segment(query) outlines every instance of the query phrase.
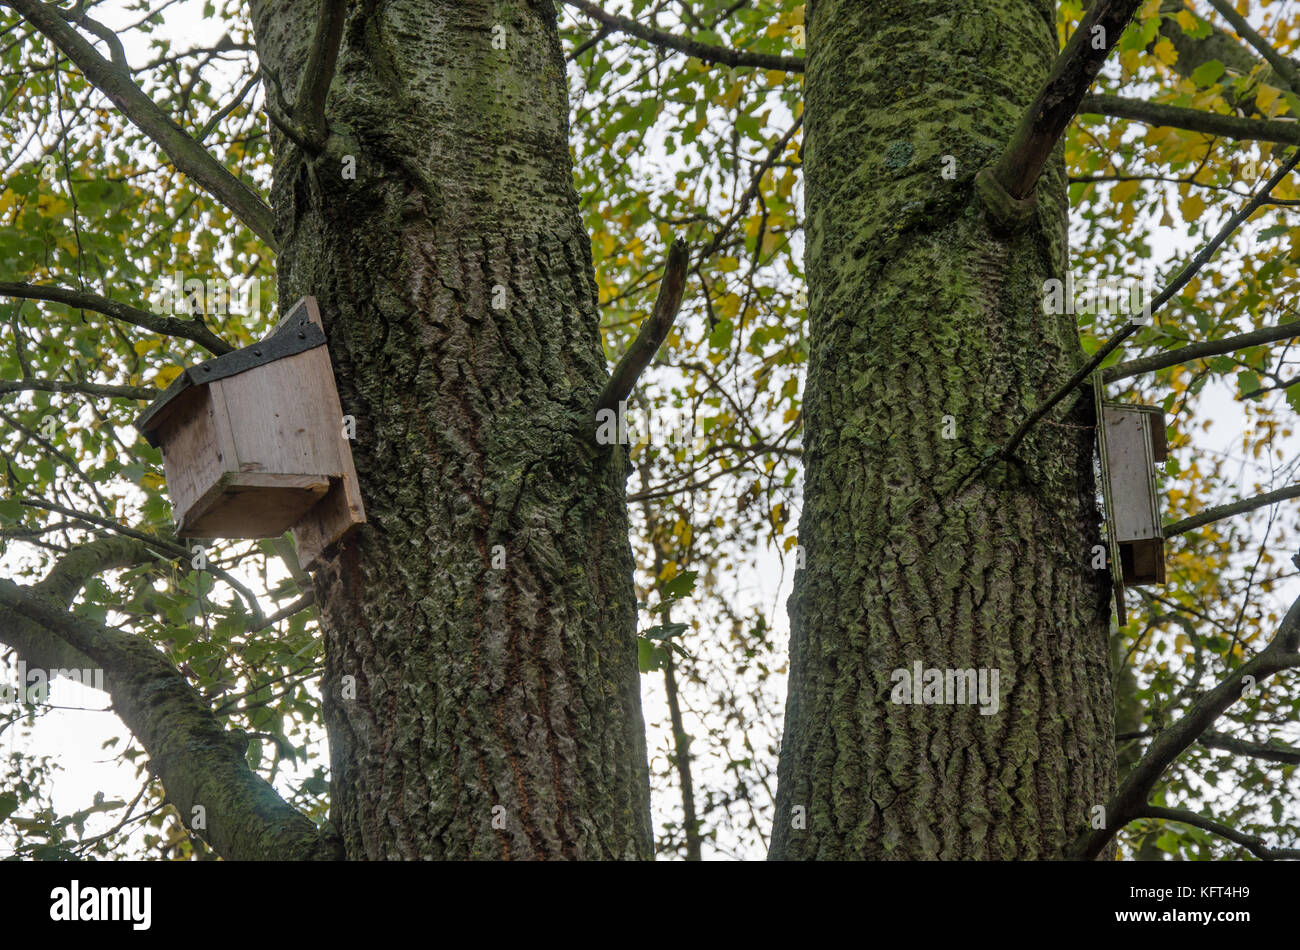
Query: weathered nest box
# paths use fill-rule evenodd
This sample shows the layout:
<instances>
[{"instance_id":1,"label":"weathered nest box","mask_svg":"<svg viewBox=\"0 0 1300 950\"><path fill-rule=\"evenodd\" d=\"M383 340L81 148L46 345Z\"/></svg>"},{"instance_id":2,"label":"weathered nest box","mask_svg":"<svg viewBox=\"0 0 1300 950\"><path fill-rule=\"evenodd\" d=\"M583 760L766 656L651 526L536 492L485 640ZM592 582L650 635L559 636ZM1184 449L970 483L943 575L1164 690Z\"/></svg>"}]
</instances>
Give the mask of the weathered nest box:
<instances>
[{"instance_id":1,"label":"weathered nest box","mask_svg":"<svg viewBox=\"0 0 1300 950\"><path fill-rule=\"evenodd\" d=\"M273 538L292 528L302 565L310 570L325 549L366 519L316 300L307 296L298 302L262 342L187 368L134 423L150 444L161 449L179 537L187 538Z\"/></svg>"},{"instance_id":2,"label":"weathered nest box","mask_svg":"<svg viewBox=\"0 0 1300 950\"><path fill-rule=\"evenodd\" d=\"M1156 465L1168 458L1163 411L1154 407L1134 405L1104 404L1099 429L1100 454L1112 557L1117 547L1123 585L1165 584L1164 541L1157 487Z\"/></svg>"}]
</instances>

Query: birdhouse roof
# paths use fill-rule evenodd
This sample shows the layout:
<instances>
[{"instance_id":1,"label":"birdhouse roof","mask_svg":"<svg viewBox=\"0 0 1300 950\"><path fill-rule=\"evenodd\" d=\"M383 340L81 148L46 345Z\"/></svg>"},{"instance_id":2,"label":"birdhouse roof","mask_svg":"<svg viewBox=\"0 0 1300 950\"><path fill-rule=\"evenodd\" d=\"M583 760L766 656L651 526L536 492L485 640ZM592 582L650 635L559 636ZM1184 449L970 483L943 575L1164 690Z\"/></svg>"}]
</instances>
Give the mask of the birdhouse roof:
<instances>
[{"instance_id":1,"label":"birdhouse roof","mask_svg":"<svg viewBox=\"0 0 1300 950\"><path fill-rule=\"evenodd\" d=\"M168 387L135 421L134 425L144 436L151 446L159 447L159 433L172 407L190 390L224 378L231 377L325 344L324 330L310 319L304 302L300 300L268 337L259 342L187 368Z\"/></svg>"}]
</instances>

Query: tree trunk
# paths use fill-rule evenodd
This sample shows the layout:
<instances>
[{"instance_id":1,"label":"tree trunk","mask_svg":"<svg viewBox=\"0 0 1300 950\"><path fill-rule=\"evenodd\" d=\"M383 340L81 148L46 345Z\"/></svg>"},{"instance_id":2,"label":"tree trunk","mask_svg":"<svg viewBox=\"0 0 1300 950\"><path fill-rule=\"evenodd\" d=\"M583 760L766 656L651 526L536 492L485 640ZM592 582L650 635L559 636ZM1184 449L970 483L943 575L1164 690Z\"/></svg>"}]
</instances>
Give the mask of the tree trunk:
<instances>
[{"instance_id":1,"label":"tree trunk","mask_svg":"<svg viewBox=\"0 0 1300 950\"><path fill-rule=\"evenodd\" d=\"M635 642L636 610L624 491L625 455L600 450L590 441L591 409L606 376L589 242L580 222L568 148L566 79L551 2L371 1L351 4L327 111L332 133L325 151L314 158L278 134L273 186L282 306L310 292L320 303L344 411L357 419L353 449L369 523L348 539L315 577L325 644L324 708L331 753L333 817L349 858L646 858L652 856L648 781ZM254 2L258 55L292 102L310 43L318 2Z\"/></svg>"},{"instance_id":2,"label":"tree trunk","mask_svg":"<svg viewBox=\"0 0 1300 950\"><path fill-rule=\"evenodd\" d=\"M1057 54L1054 4L1043 0L991 0L958 12L945 0L919 0L906 6L819 0L808 3L805 152L811 351L805 407L806 488L799 537L807 560L791 596L791 671L771 856L778 859L1026 859L1059 857L1112 791L1115 763L1108 643L1108 575L1089 566L1099 537L1090 429L1041 424L1019 450L1017 461L963 485L963 479L1082 359L1073 317L1043 314L1042 284L1066 268L1066 200L1059 151L1039 183L1037 217L1015 237L993 232L971 187L975 173L994 159ZM998 670L998 712L984 716L978 704L896 704L894 672L922 668ZM1074 426L1091 425L1091 406L1083 399L1064 420Z\"/></svg>"}]
</instances>

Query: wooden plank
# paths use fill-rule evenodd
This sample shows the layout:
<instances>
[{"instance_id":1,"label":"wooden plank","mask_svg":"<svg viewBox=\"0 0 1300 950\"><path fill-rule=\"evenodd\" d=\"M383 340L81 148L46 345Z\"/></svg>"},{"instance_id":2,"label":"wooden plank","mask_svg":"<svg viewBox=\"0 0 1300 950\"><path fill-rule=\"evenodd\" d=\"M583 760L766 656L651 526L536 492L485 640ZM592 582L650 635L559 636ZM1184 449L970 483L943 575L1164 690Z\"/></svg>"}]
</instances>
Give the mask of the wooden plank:
<instances>
[{"instance_id":1,"label":"wooden plank","mask_svg":"<svg viewBox=\"0 0 1300 950\"><path fill-rule=\"evenodd\" d=\"M260 538L280 536L322 499L330 487L330 478L292 473L228 472L190 510L185 522L178 529L178 536L186 538Z\"/></svg>"},{"instance_id":2,"label":"wooden plank","mask_svg":"<svg viewBox=\"0 0 1300 950\"><path fill-rule=\"evenodd\" d=\"M214 401L223 400L230 420L239 470L342 477L338 443L333 430L338 428L330 412L330 398L337 402L325 347L318 347L210 384Z\"/></svg>"},{"instance_id":3,"label":"wooden plank","mask_svg":"<svg viewBox=\"0 0 1300 950\"><path fill-rule=\"evenodd\" d=\"M293 533L301 564L306 570L313 570L320 566L322 556L329 547L339 541L357 525L366 522L365 513L350 445L343 431L343 416L327 346L309 351L323 362L318 378L328 381L328 390L319 397L332 424L329 430L336 442L342 476L332 480L330 490L294 527ZM324 329L317 304L313 296L303 297L307 319Z\"/></svg>"},{"instance_id":4,"label":"wooden plank","mask_svg":"<svg viewBox=\"0 0 1300 950\"><path fill-rule=\"evenodd\" d=\"M176 523L183 523L196 503L211 491L224 473L233 469L236 463L224 406L214 403L205 386L181 397L162 430L163 459L166 478Z\"/></svg>"},{"instance_id":5,"label":"wooden plank","mask_svg":"<svg viewBox=\"0 0 1300 950\"><path fill-rule=\"evenodd\" d=\"M1162 531L1155 491L1153 447L1150 432L1151 414L1121 406L1105 406L1103 419L1107 456L1102 463L1106 465L1111 490L1109 523L1119 543L1162 537Z\"/></svg>"}]
</instances>

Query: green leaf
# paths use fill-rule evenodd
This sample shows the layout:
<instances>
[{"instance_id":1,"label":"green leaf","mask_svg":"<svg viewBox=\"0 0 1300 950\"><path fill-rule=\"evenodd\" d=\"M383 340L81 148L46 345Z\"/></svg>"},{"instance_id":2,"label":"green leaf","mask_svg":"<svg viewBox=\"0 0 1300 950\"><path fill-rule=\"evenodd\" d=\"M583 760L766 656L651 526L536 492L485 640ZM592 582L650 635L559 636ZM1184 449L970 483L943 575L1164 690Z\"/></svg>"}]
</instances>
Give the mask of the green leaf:
<instances>
[{"instance_id":1,"label":"green leaf","mask_svg":"<svg viewBox=\"0 0 1300 950\"><path fill-rule=\"evenodd\" d=\"M17 795L11 792L0 793L0 822L6 820L18 807L19 803Z\"/></svg>"},{"instance_id":2,"label":"green leaf","mask_svg":"<svg viewBox=\"0 0 1300 950\"><path fill-rule=\"evenodd\" d=\"M670 580L661 585L661 596L663 601L676 600L689 595L693 592L698 575L698 571L685 571L676 575Z\"/></svg>"},{"instance_id":3,"label":"green leaf","mask_svg":"<svg viewBox=\"0 0 1300 950\"><path fill-rule=\"evenodd\" d=\"M11 499L0 499L0 522L9 523L15 523L21 520L24 508L22 504L15 500Z\"/></svg>"},{"instance_id":4,"label":"green leaf","mask_svg":"<svg viewBox=\"0 0 1300 950\"><path fill-rule=\"evenodd\" d=\"M730 320L722 319L716 324L709 336L709 344L712 349L725 349L729 347L733 333L733 325Z\"/></svg>"},{"instance_id":5,"label":"green leaf","mask_svg":"<svg viewBox=\"0 0 1300 950\"><path fill-rule=\"evenodd\" d=\"M1206 87L1213 85L1223 74L1225 70L1224 64L1217 60L1210 60L1195 69L1191 75L1192 82L1199 86Z\"/></svg>"},{"instance_id":6,"label":"green leaf","mask_svg":"<svg viewBox=\"0 0 1300 950\"><path fill-rule=\"evenodd\" d=\"M1300 414L1300 382L1288 387L1285 391L1287 401L1293 410Z\"/></svg>"},{"instance_id":7,"label":"green leaf","mask_svg":"<svg viewBox=\"0 0 1300 950\"><path fill-rule=\"evenodd\" d=\"M1240 393L1244 396L1257 390L1260 389L1260 381L1257 373L1246 371L1238 373L1237 379Z\"/></svg>"},{"instance_id":8,"label":"green leaf","mask_svg":"<svg viewBox=\"0 0 1300 950\"><path fill-rule=\"evenodd\" d=\"M655 653L653 643L647 639L638 636L638 664L640 673L644 674L650 672L655 668L654 663L654 657Z\"/></svg>"},{"instance_id":9,"label":"green leaf","mask_svg":"<svg viewBox=\"0 0 1300 950\"><path fill-rule=\"evenodd\" d=\"M679 623L671 622L666 624L654 626L646 630L643 636L650 640L665 640L680 635L689 629L689 625L684 623Z\"/></svg>"}]
</instances>

